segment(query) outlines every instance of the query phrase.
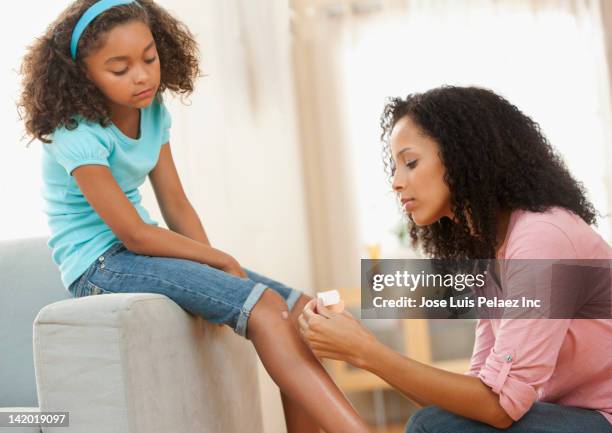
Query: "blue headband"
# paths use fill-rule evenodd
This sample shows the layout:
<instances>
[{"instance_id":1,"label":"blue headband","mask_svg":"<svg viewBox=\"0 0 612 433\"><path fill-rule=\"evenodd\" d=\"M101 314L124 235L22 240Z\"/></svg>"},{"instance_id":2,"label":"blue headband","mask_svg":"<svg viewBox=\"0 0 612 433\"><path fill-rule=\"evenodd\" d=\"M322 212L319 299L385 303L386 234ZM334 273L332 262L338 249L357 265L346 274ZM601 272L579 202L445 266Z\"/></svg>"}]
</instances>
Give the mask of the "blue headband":
<instances>
[{"instance_id":1,"label":"blue headband","mask_svg":"<svg viewBox=\"0 0 612 433\"><path fill-rule=\"evenodd\" d=\"M80 37L89 24L99 15L111 8L120 5L133 3L136 0L100 0L88 8L78 21L73 31L71 41L71 53L73 60L76 60L77 48Z\"/></svg>"}]
</instances>

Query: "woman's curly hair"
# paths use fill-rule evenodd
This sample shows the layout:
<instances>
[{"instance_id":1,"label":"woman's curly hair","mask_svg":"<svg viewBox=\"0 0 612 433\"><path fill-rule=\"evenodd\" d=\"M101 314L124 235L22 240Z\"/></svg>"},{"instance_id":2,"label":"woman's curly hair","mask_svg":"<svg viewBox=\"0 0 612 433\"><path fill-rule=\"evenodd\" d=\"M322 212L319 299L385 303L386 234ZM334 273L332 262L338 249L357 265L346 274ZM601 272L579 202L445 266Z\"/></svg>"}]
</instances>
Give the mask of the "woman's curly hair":
<instances>
[{"instance_id":1,"label":"woman's curly hair","mask_svg":"<svg viewBox=\"0 0 612 433\"><path fill-rule=\"evenodd\" d=\"M427 256L443 259L495 259L499 211L519 209L542 212L554 206L560 206L573 212L590 225L596 222L597 212L586 197L584 187L574 179L560 157L553 149L538 124L505 99L489 90L475 87L442 86L423 93L410 94L405 99L393 98L388 101L381 117L383 157L387 173L392 176L395 169L390 149L389 140L392 129L399 119L408 116L430 137L439 145L439 155L446 171L444 179L451 193L451 206L455 221L445 217L428 226L418 226L409 217L408 230L413 246L420 246Z\"/></svg>"},{"instance_id":2,"label":"woman's curly hair","mask_svg":"<svg viewBox=\"0 0 612 433\"><path fill-rule=\"evenodd\" d=\"M159 101L164 90L168 89L175 93L188 95L193 91L194 81L199 75L198 48L193 36L185 25L151 0L144 0L114 7L100 14L84 31L78 44L76 61L72 59L70 49L72 32L78 20L96 0L77 0L66 9L28 49L21 66L22 82L22 92L18 107L28 135L49 144L49 135L60 125L72 130L78 126L74 116L79 115L88 120L108 127L110 116L109 110L102 94L87 76L83 59L103 45L106 36L115 26L136 20L148 25L156 43L160 64L160 85L156 96Z\"/></svg>"}]
</instances>

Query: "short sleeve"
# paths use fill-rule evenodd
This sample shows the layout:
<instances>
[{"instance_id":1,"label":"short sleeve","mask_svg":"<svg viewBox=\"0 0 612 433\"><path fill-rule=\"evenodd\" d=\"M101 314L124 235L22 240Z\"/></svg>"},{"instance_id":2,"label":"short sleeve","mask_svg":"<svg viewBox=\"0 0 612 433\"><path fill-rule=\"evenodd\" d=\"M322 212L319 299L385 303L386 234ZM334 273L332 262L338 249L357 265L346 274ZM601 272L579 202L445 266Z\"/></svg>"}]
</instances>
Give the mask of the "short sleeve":
<instances>
[{"instance_id":1,"label":"short sleeve","mask_svg":"<svg viewBox=\"0 0 612 433\"><path fill-rule=\"evenodd\" d=\"M58 128L54 133L51 143L45 144L48 150L54 158L66 171L70 176L74 169L80 166L92 164L97 165L109 166L108 158L109 158L111 145L105 133L97 128L96 125L90 125L82 122L76 129L70 130L63 128Z\"/></svg>"},{"instance_id":2,"label":"short sleeve","mask_svg":"<svg viewBox=\"0 0 612 433\"><path fill-rule=\"evenodd\" d=\"M163 102L161 105L161 115L162 135L162 139L161 143L164 144L168 143L170 136L170 130L172 123L172 121L170 113Z\"/></svg>"}]
</instances>

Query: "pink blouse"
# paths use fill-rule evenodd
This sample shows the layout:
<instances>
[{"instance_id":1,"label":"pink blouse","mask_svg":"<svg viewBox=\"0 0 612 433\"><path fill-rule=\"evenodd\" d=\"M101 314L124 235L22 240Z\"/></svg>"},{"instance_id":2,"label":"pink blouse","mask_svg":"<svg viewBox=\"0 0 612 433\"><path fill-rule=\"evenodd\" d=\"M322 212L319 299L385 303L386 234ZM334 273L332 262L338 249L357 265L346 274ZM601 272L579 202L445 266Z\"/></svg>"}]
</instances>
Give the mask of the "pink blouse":
<instances>
[{"instance_id":1,"label":"pink blouse","mask_svg":"<svg viewBox=\"0 0 612 433\"><path fill-rule=\"evenodd\" d=\"M598 410L612 423L612 319L479 319L476 329L476 339L469 370L466 374L478 377L498 395L500 404L512 419L519 420L530 408L535 401L539 401ZM562 208L553 208L544 213L516 210L511 215L507 234L498 258L503 259L612 259L612 249L597 233L578 216Z\"/></svg>"}]
</instances>

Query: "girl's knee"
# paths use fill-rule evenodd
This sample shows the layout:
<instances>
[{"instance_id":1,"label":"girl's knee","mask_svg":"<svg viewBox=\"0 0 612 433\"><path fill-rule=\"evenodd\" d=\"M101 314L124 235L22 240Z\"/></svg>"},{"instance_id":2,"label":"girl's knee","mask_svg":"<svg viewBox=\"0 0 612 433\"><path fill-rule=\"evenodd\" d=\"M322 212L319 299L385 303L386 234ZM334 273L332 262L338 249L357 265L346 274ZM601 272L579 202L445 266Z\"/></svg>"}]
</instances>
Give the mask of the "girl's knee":
<instances>
[{"instance_id":1,"label":"girl's knee","mask_svg":"<svg viewBox=\"0 0 612 433\"><path fill-rule=\"evenodd\" d=\"M282 296L275 291L269 288L266 288L261 295L259 299L255 304L250 315L256 322L261 315L263 320L270 320L270 315L277 316L282 319L282 313L288 313L287 306Z\"/></svg>"},{"instance_id":2,"label":"girl's knee","mask_svg":"<svg viewBox=\"0 0 612 433\"><path fill-rule=\"evenodd\" d=\"M289 311L286 301L279 293L274 290L266 288L260 298L253 308L249 320L249 327L254 331L262 326L267 327L277 325L281 322L294 324L292 326L297 326L298 317L306 304L312 298L303 294L295 303L291 311Z\"/></svg>"},{"instance_id":3,"label":"girl's knee","mask_svg":"<svg viewBox=\"0 0 612 433\"><path fill-rule=\"evenodd\" d=\"M259 300L254 306L253 310L257 309L267 309L277 311L283 310L286 311L287 307L285 301L281 295L275 291L267 287L262 293Z\"/></svg>"},{"instance_id":4,"label":"girl's knee","mask_svg":"<svg viewBox=\"0 0 612 433\"><path fill-rule=\"evenodd\" d=\"M291 311L291 318L295 321L297 321L297 319L303 310L304 306L311 300L313 299L313 298L307 295L302 294L297 300L294 304Z\"/></svg>"}]
</instances>

